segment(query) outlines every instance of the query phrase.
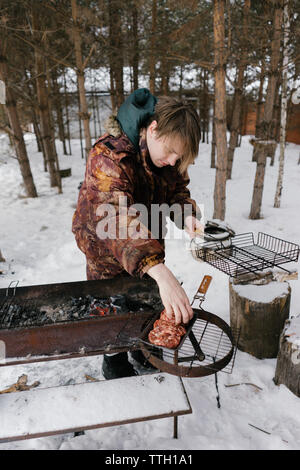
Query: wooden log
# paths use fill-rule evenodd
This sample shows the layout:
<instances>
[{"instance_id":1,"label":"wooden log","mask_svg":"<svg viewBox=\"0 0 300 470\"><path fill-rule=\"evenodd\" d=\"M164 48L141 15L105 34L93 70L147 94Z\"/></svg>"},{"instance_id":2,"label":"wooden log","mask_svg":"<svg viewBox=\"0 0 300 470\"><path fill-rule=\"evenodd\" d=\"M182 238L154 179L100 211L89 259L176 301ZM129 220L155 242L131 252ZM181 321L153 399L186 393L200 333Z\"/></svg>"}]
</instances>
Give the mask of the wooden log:
<instances>
[{"instance_id":1,"label":"wooden log","mask_svg":"<svg viewBox=\"0 0 300 470\"><path fill-rule=\"evenodd\" d=\"M231 277L229 281L230 307L230 325L234 331L239 331L239 340L238 348L260 359L265 358L276 358L279 350L279 340L285 321L289 316L291 289L287 282L270 282L264 285L246 284L235 284Z\"/></svg>"},{"instance_id":2,"label":"wooden log","mask_svg":"<svg viewBox=\"0 0 300 470\"><path fill-rule=\"evenodd\" d=\"M72 172L71 174L71 168L66 168L68 169L62 169L60 170L60 174L61 178L67 177L71 176Z\"/></svg>"},{"instance_id":3,"label":"wooden log","mask_svg":"<svg viewBox=\"0 0 300 470\"><path fill-rule=\"evenodd\" d=\"M296 317L286 321L284 328L280 336L279 352L278 354L275 373L274 381L276 385L283 384L293 392L296 396L300 397L300 315Z\"/></svg>"},{"instance_id":4,"label":"wooden log","mask_svg":"<svg viewBox=\"0 0 300 470\"><path fill-rule=\"evenodd\" d=\"M232 279L233 284L250 284L248 283L259 285L269 284L267 283L274 281L282 282L290 280L298 280L298 271L296 270L290 272L280 271L273 269L268 269L266 270L254 273L249 272L249 273L238 276Z\"/></svg>"}]
</instances>

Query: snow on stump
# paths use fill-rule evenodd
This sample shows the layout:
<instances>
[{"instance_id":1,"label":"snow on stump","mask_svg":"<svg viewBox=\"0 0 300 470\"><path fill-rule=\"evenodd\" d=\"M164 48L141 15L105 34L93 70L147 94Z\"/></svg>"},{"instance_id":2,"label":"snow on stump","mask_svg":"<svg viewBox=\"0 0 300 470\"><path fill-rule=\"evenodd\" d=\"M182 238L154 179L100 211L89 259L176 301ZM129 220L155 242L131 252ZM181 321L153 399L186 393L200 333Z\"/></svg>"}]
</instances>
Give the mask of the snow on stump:
<instances>
[{"instance_id":1,"label":"snow on stump","mask_svg":"<svg viewBox=\"0 0 300 470\"><path fill-rule=\"evenodd\" d=\"M276 385L283 384L293 392L296 396L300 397L300 315L286 321L284 328L280 336L279 352L278 354L275 373L274 381Z\"/></svg>"},{"instance_id":2,"label":"snow on stump","mask_svg":"<svg viewBox=\"0 0 300 470\"><path fill-rule=\"evenodd\" d=\"M263 278L259 281L256 280L245 283L238 283L238 280L230 278L229 283L230 307L230 324L233 329L239 331L239 340L238 348L260 359L267 358L276 358L279 350L279 339L285 323L289 316L291 289L287 281L283 282L272 281L272 276L268 278Z\"/></svg>"}]
</instances>

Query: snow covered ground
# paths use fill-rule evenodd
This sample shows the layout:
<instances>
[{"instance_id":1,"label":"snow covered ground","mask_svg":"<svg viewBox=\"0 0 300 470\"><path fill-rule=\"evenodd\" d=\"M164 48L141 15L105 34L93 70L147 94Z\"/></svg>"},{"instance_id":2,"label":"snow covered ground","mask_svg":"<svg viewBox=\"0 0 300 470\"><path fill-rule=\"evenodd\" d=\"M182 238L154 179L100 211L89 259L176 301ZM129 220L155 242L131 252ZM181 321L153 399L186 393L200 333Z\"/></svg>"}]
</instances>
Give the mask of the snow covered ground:
<instances>
[{"instance_id":1,"label":"snow covered ground","mask_svg":"<svg viewBox=\"0 0 300 470\"><path fill-rule=\"evenodd\" d=\"M218 382L221 408L217 408L215 376L183 380L194 413L179 418L179 439L173 440L173 422L171 418L90 431L81 436L75 437L70 434L4 444L0 444L0 450L9 449L177 449L185 450L196 449L300 449L300 400L283 385L277 386L273 383L276 359L259 360L245 353L238 351L232 374L218 373ZM57 142L61 169L72 167L72 177L63 179L63 195L58 195L57 190L49 188L49 177L43 170L42 154L38 153L34 139L27 135L27 148L39 197L35 199L25 199L18 163L12 156L4 139L0 139L0 248L7 262L0 264L0 288L6 288L12 281L19 280L19 286L85 280L85 258L76 246L71 229L71 222L77 199L79 182L83 179L85 164L81 157L79 141L72 141L73 156L63 156L61 144ZM252 148L248 141L250 137L243 137L242 146L236 150L232 178L227 184L226 221L239 233L261 231L292 242L300 244L300 166L298 162L300 146L287 144L284 184L281 209L274 209L273 205L278 169L278 149L275 166L267 165L263 200L262 219L254 221L248 219L256 164L251 162ZM181 282L191 300L205 274L213 275L213 280L206 297L204 307L229 322L229 308L228 277L207 264L194 260L187 248L186 240L166 240L166 263ZM0 369L0 390L10 386L23 374L27 374L29 385L38 379L41 389L58 385L84 382L86 374L101 380L101 356L63 361L4 367ZM201 143L198 161L190 170L192 196L205 207L205 216L210 220L213 212L214 170L210 168L210 145ZM290 281L292 292L290 316L300 315L300 281ZM289 264L290 269L299 267ZM233 387L227 385L241 384Z\"/></svg>"}]
</instances>

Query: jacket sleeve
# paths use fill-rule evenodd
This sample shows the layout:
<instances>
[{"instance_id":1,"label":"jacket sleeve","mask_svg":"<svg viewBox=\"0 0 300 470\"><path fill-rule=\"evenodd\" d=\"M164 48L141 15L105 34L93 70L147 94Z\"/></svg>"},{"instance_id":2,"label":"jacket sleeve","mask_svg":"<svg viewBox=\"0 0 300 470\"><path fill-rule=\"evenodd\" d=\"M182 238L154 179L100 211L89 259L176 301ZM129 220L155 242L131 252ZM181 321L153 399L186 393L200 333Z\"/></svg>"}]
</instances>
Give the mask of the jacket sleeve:
<instances>
[{"instance_id":1,"label":"jacket sleeve","mask_svg":"<svg viewBox=\"0 0 300 470\"><path fill-rule=\"evenodd\" d=\"M196 219L201 220L202 214L200 209L194 199L191 198L189 189L187 187L190 181L187 170L183 175L177 173L176 179L176 183L175 188L169 196L168 202L170 206L175 205L170 217L173 222L175 223L178 228L183 229L184 227L184 219L186 215L193 215Z\"/></svg>"},{"instance_id":2,"label":"jacket sleeve","mask_svg":"<svg viewBox=\"0 0 300 470\"><path fill-rule=\"evenodd\" d=\"M130 275L141 277L147 272L150 267L163 262L165 255L164 250L159 242L151 237L151 233L146 225L140 221L138 214L129 207L135 203L133 196L133 184L122 167L110 157L110 153L104 144L98 144L91 152L88 163L87 176L87 194L92 212L91 217L98 237L106 247Z\"/></svg>"}]
</instances>

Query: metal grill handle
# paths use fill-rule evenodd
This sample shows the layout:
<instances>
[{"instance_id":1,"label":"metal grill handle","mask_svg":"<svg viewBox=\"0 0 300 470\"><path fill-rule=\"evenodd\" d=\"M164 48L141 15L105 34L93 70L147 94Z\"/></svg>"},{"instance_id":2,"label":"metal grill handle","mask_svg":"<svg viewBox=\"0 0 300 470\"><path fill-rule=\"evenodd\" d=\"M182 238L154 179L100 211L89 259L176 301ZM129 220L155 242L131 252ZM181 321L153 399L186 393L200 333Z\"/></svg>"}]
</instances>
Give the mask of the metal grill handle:
<instances>
[{"instance_id":1,"label":"metal grill handle","mask_svg":"<svg viewBox=\"0 0 300 470\"><path fill-rule=\"evenodd\" d=\"M192 306L195 300L199 300L199 308L203 302L205 298L205 296L212 280L212 276L208 275L205 275L203 278L201 283L192 301L191 306Z\"/></svg>"},{"instance_id":2,"label":"metal grill handle","mask_svg":"<svg viewBox=\"0 0 300 470\"><path fill-rule=\"evenodd\" d=\"M9 285L6 290L6 297L8 297L9 293L9 289L13 289L13 296L15 296L16 290L18 286L19 282L19 280L14 280L16 281L11 281ZM17 284L13 287L12 284L15 283Z\"/></svg>"}]
</instances>

